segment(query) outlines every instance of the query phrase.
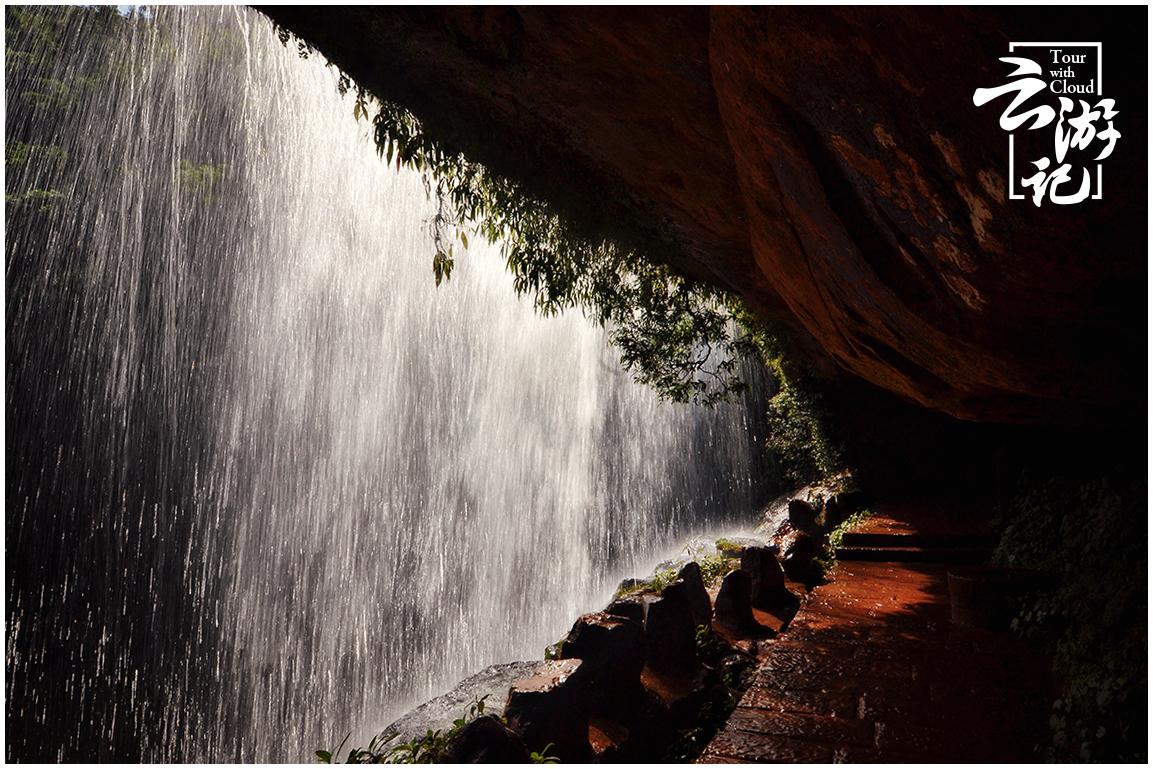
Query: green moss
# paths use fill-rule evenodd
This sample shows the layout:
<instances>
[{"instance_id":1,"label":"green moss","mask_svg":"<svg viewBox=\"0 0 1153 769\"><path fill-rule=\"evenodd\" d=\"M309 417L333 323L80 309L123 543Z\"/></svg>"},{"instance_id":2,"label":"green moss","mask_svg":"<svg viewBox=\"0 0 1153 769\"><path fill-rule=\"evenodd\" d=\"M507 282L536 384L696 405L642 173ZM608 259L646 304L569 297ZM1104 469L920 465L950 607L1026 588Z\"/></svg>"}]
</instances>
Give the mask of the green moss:
<instances>
[{"instance_id":1,"label":"green moss","mask_svg":"<svg viewBox=\"0 0 1153 769\"><path fill-rule=\"evenodd\" d=\"M224 166L220 164L197 164L181 158L179 163L178 172L179 181L182 189L194 193L203 193L211 191L224 175Z\"/></svg>"},{"instance_id":2,"label":"green moss","mask_svg":"<svg viewBox=\"0 0 1153 769\"><path fill-rule=\"evenodd\" d=\"M66 81L53 78L38 78L34 89L23 91L20 95L20 99L34 108L42 110L63 111L73 107L79 97L78 84L71 81Z\"/></svg>"},{"instance_id":3,"label":"green moss","mask_svg":"<svg viewBox=\"0 0 1153 769\"><path fill-rule=\"evenodd\" d=\"M725 538L718 538L715 543L718 550L722 553L731 556L739 556L744 547L740 544Z\"/></svg>"},{"instance_id":4,"label":"green moss","mask_svg":"<svg viewBox=\"0 0 1153 769\"><path fill-rule=\"evenodd\" d=\"M41 167L52 167L61 166L67 162L68 152L58 145L42 145L23 142L18 140L11 139L6 142L6 165L11 168L22 167L28 165L35 165Z\"/></svg>"},{"instance_id":5,"label":"green moss","mask_svg":"<svg viewBox=\"0 0 1153 769\"><path fill-rule=\"evenodd\" d=\"M670 569L656 571L653 576L646 580L640 580L617 591L615 598L620 598L647 593L658 593L677 579L677 571Z\"/></svg>"},{"instance_id":6,"label":"green moss","mask_svg":"<svg viewBox=\"0 0 1153 769\"><path fill-rule=\"evenodd\" d=\"M565 639L562 639L545 647L544 658L546 660L556 660L561 658Z\"/></svg>"},{"instance_id":7,"label":"green moss","mask_svg":"<svg viewBox=\"0 0 1153 769\"><path fill-rule=\"evenodd\" d=\"M739 567L739 551L736 556L722 552L708 555L694 554L691 560L697 563L700 568L703 584L710 586L734 569ZM660 593L663 589L677 580L679 571L673 569L658 570L650 579L637 581L618 590L614 598L620 598L648 593Z\"/></svg>"},{"instance_id":8,"label":"green moss","mask_svg":"<svg viewBox=\"0 0 1153 769\"><path fill-rule=\"evenodd\" d=\"M5 196L6 204L14 210L35 211L42 213L50 213L54 211L63 203L66 198L65 194L56 189L33 189L22 193L10 193Z\"/></svg>"}]
</instances>

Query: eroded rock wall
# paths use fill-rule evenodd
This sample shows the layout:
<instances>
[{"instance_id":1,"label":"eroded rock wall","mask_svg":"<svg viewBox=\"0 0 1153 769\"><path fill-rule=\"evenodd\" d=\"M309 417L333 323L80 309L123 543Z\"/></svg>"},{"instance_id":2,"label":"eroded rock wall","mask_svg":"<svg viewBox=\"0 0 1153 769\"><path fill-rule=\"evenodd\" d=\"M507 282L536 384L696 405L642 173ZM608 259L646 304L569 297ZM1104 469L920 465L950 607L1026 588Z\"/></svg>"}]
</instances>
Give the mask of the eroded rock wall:
<instances>
[{"instance_id":1,"label":"eroded rock wall","mask_svg":"<svg viewBox=\"0 0 1153 769\"><path fill-rule=\"evenodd\" d=\"M585 229L665 242L659 256L683 272L739 292L764 316L791 324L800 344L825 372L841 371L921 407L969 420L1016 423L1070 421L1141 403L1144 394L1146 174L1145 16L1140 9L1087 10L744 8L277 8L265 12L318 49L370 90L413 109L435 136L556 203ZM1008 41L1065 39L1075 32L1079 39L1102 40L1122 138L1108 165L1106 198L1071 208L1004 200L1006 141L994 110L973 107L972 90L1003 81Z\"/></svg>"}]
</instances>

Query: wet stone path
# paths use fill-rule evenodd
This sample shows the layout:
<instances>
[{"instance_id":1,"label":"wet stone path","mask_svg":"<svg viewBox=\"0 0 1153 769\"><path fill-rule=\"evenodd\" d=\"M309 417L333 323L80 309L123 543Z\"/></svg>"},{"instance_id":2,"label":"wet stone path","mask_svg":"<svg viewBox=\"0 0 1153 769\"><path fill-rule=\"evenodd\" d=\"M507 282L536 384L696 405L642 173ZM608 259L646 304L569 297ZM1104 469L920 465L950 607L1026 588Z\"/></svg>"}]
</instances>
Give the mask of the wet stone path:
<instances>
[{"instance_id":1,"label":"wet stone path","mask_svg":"<svg viewBox=\"0 0 1153 769\"><path fill-rule=\"evenodd\" d=\"M951 624L946 564L842 561L836 568L835 581L815 589L783 636L770 644L753 682L727 723L708 746L698 763L781 762L1021 762L1044 760L1042 748L1048 744L1049 664L1007 633L961 628Z\"/></svg>"}]
</instances>

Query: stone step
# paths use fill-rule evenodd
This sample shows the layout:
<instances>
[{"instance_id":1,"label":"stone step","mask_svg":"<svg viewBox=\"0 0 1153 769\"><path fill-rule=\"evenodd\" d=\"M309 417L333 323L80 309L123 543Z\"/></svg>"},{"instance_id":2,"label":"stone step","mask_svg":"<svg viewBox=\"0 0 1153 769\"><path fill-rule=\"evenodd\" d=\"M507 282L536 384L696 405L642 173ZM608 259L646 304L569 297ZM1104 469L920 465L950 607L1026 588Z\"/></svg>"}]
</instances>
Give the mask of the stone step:
<instances>
[{"instance_id":1,"label":"stone step","mask_svg":"<svg viewBox=\"0 0 1153 769\"><path fill-rule=\"evenodd\" d=\"M900 562L967 564L977 564L985 562L989 557L991 550L986 547L883 547L842 546L835 551L837 559L843 561Z\"/></svg>"}]
</instances>

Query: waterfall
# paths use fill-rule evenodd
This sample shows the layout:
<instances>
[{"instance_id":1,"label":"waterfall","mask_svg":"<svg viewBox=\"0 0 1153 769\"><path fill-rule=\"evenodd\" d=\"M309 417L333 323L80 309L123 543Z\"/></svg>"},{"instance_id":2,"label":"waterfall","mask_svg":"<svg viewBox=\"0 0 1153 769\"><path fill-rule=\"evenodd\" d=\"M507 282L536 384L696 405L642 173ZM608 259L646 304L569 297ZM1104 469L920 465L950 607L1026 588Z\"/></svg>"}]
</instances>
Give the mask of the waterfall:
<instances>
[{"instance_id":1,"label":"waterfall","mask_svg":"<svg viewBox=\"0 0 1153 769\"><path fill-rule=\"evenodd\" d=\"M643 572L690 535L748 521L765 491L754 406L734 403L707 409L664 403L622 371L604 333L575 312L544 319L515 294L495 243L472 242L447 284L433 285L429 202L417 175L385 166L324 62L281 45L267 19L245 8L166 8L123 15L104 8L7 9L7 741L10 760L304 761L350 732L361 742L402 712L487 664L540 657L580 613L601 607L621 577Z\"/></svg>"}]
</instances>

